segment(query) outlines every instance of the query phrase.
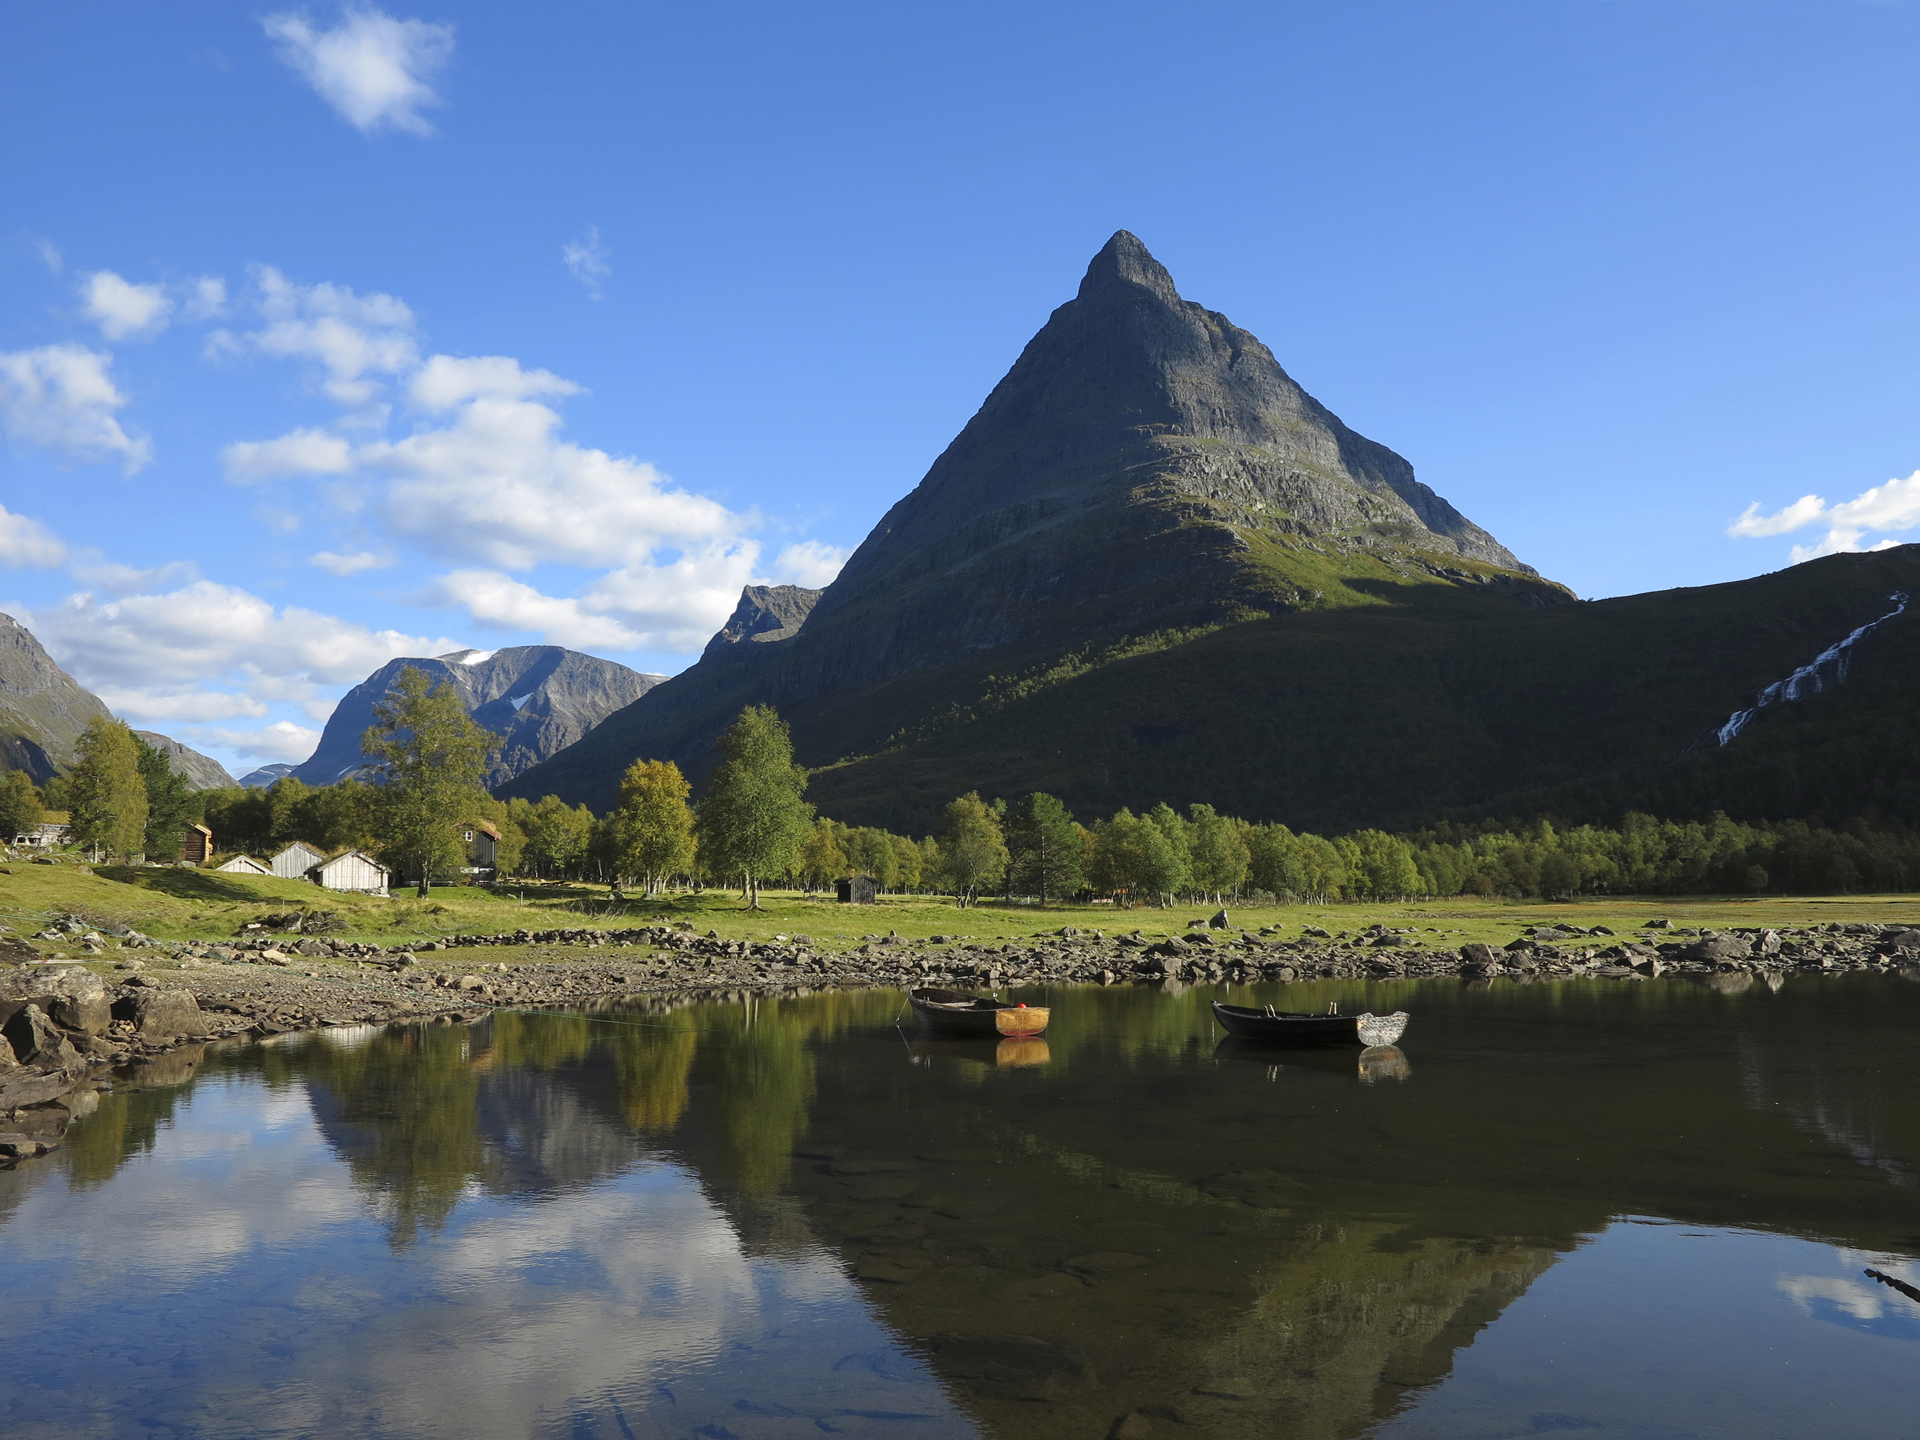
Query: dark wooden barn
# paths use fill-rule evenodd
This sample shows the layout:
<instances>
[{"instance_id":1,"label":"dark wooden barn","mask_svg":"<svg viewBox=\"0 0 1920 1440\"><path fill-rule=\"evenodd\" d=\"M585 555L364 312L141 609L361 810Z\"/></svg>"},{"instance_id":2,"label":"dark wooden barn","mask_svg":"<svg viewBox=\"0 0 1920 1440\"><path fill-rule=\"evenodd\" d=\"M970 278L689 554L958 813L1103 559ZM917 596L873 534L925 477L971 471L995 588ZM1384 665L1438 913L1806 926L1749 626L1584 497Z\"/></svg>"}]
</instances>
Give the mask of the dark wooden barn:
<instances>
[{"instance_id":1,"label":"dark wooden barn","mask_svg":"<svg viewBox=\"0 0 1920 1440\"><path fill-rule=\"evenodd\" d=\"M877 902L878 884L872 876L861 874L835 882L839 903L863 904L870 905Z\"/></svg>"}]
</instances>

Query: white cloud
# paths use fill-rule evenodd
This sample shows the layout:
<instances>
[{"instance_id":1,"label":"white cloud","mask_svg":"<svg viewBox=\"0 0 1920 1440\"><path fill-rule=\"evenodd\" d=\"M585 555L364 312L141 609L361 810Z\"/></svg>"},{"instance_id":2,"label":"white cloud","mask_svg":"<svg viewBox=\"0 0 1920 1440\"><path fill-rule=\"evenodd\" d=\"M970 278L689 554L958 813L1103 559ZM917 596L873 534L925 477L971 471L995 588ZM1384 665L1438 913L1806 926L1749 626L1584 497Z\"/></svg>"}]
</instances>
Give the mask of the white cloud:
<instances>
[{"instance_id":1,"label":"white cloud","mask_svg":"<svg viewBox=\"0 0 1920 1440\"><path fill-rule=\"evenodd\" d=\"M226 749L262 763L300 763L310 758L316 749L322 732L282 720L253 731L201 726L193 728L192 739L202 744Z\"/></svg>"},{"instance_id":2,"label":"white cloud","mask_svg":"<svg viewBox=\"0 0 1920 1440\"><path fill-rule=\"evenodd\" d=\"M120 458L125 474L135 473L151 459L151 443L146 437L128 435L113 414L127 403L108 375L111 356L74 344L62 344L0 354L0 416L14 436L85 459Z\"/></svg>"},{"instance_id":3,"label":"white cloud","mask_svg":"<svg viewBox=\"0 0 1920 1440\"><path fill-rule=\"evenodd\" d=\"M592 226L582 240L565 243L562 248L563 261L573 275L586 289L590 297L596 300L602 298L602 282L610 277L610 250L602 243L598 226Z\"/></svg>"},{"instance_id":4,"label":"white cloud","mask_svg":"<svg viewBox=\"0 0 1920 1440\"><path fill-rule=\"evenodd\" d=\"M63 256L58 248L49 240L42 239L37 242L38 254L50 272L57 275L63 272L64 265Z\"/></svg>"},{"instance_id":5,"label":"white cloud","mask_svg":"<svg viewBox=\"0 0 1920 1440\"><path fill-rule=\"evenodd\" d=\"M1815 522L1825 513L1825 502L1818 496L1808 495L1770 516L1761 516L1758 503L1751 504L1745 512L1729 526L1728 534L1737 537L1761 538L1787 533Z\"/></svg>"},{"instance_id":6,"label":"white cloud","mask_svg":"<svg viewBox=\"0 0 1920 1440\"><path fill-rule=\"evenodd\" d=\"M131 337L146 338L164 329L174 305L160 285L142 285L129 282L115 272L102 270L89 275L82 288L85 301L84 315L98 325L106 339L117 341Z\"/></svg>"},{"instance_id":7,"label":"white cloud","mask_svg":"<svg viewBox=\"0 0 1920 1440\"><path fill-rule=\"evenodd\" d=\"M354 683L388 660L399 656L443 653L461 647L457 640L414 636L391 630L374 631L333 616L291 606L280 608L244 590L202 579L169 592L132 595L104 603L88 591L72 595L62 604L35 612L30 626L64 668L93 690L163 689L171 693L230 680L252 693L256 680L295 676L322 683Z\"/></svg>"},{"instance_id":8,"label":"white cloud","mask_svg":"<svg viewBox=\"0 0 1920 1440\"><path fill-rule=\"evenodd\" d=\"M351 447L346 440L314 428L300 428L273 440L261 442L235 442L219 452L228 479L240 482L283 477L342 474L351 469Z\"/></svg>"},{"instance_id":9,"label":"white cloud","mask_svg":"<svg viewBox=\"0 0 1920 1440\"><path fill-rule=\"evenodd\" d=\"M365 135L387 126L418 135L431 135L434 129L419 113L421 108L443 103L430 82L445 65L453 50L453 26L398 19L371 8L351 8L333 29L317 29L303 12L288 12L266 16L260 21L282 60L303 76L319 95Z\"/></svg>"},{"instance_id":10,"label":"white cloud","mask_svg":"<svg viewBox=\"0 0 1920 1440\"><path fill-rule=\"evenodd\" d=\"M644 637L647 647L670 652L698 650L718 630L738 603L741 589L751 581L759 547L748 541L728 545L712 545L685 552L669 563L638 562L613 569L589 585L582 599L592 612L614 615Z\"/></svg>"},{"instance_id":11,"label":"white cloud","mask_svg":"<svg viewBox=\"0 0 1920 1440\"><path fill-rule=\"evenodd\" d=\"M396 563L393 557L380 555L367 551L340 553L321 551L309 557L309 563L338 577L344 578L363 571L390 567Z\"/></svg>"},{"instance_id":12,"label":"white cloud","mask_svg":"<svg viewBox=\"0 0 1920 1440\"><path fill-rule=\"evenodd\" d=\"M318 361L327 371L326 392L343 407L361 407L373 402L378 389L368 374L397 374L413 368L418 360L412 311L395 297L380 293L360 295L346 287L329 284L303 285L290 281L275 268L262 266L253 273L259 292L258 308L267 325L245 338L261 352L281 358L304 358ZM238 343L222 331L210 339L210 348L223 348Z\"/></svg>"},{"instance_id":13,"label":"white cloud","mask_svg":"<svg viewBox=\"0 0 1920 1440\"><path fill-rule=\"evenodd\" d=\"M426 411L445 412L473 399L516 401L539 395L571 395L583 392L581 386L544 370L522 370L515 359L501 356L459 357L437 354L429 358L409 384L409 397Z\"/></svg>"},{"instance_id":14,"label":"white cloud","mask_svg":"<svg viewBox=\"0 0 1920 1440\"><path fill-rule=\"evenodd\" d=\"M689 651L702 647L736 606L741 589L751 578L759 548L750 541L690 550L665 565L644 561L618 567L596 578L578 597L554 597L498 571L474 569L456 571L439 578L434 598L465 607L476 623L507 631L531 631L548 643L583 649Z\"/></svg>"},{"instance_id":15,"label":"white cloud","mask_svg":"<svg viewBox=\"0 0 1920 1440\"><path fill-rule=\"evenodd\" d=\"M1728 534L1739 537L1769 537L1819 525L1827 527L1827 534L1815 544L1794 546L1790 553L1794 563L1837 553L1883 550L1904 543L1888 538L1867 546L1861 543L1869 532L1902 532L1920 526L1920 470L1905 479L1893 479L1867 490L1851 500L1831 505L1818 495L1807 495L1771 515L1762 515L1756 502L1729 526Z\"/></svg>"},{"instance_id":16,"label":"white cloud","mask_svg":"<svg viewBox=\"0 0 1920 1440\"><path fill-rule=\"evenodd\" d=\"M774 562L774 572L782 581L808 588L823 588L835 578L851 554L849 550L817 541L803 541L788 546L779 553Z\"/></svg>"},{"instance_id":17,"label":"white cloud","mask_svg":"<svg viewBox=\"0 0 1920 1440\"><path fill-rule=\"evenodd\" d=\"M50 568L63 563L67 554L66 547L54 534L38 521L8 511L0 505L0 566L12 568Z\"/></svg>"},{"instance_id":18,"label":"white cloud","mask_svg":"<svg viewBox=\"0 0 1920 1440\"><path fill-rule=\"evenodd\" d=\"M579 649L595 648L624 650L637 647L643 638L612 617L589 614L578 599L553 597L497 571L458 570L440 578L439 587L447 601L464 606L478 624L511 631L530 631L540 634L546 642Z\"/></svg>"},{"instance_id":19,"label":"white cloud","mask_svg":"<svg viewBox=\"0 0 1920 1440\"><path fill-rule=\"evenodd\" d=\"M428 391L442 400L461 394L452 377L459 373L470 388L484 372L491 389L471 389L450 423L400 440L363 445L354 452L358 466L390 477L381 510L389 530L431 552L511 570L525 570L543 562L595 565L638 561L660 546L699 545L730 539L744 520L715 501L680 490L650 464L557 440L558 414L545 405L512 397L511 385L531 386L545 372L519 372L516 363L489 358L486 362L452 362Z\"/></svg>"},{"instance_id":20,"label":"white cloud","mask_svg":"<svg viewBox=\"0 0 1920 1440\"><path fill-rule=\"evenodd\" d=\"M205 721L243 717L260 717L269 713L269 706L257 697L241 693L202 690L105 686L97 693L117 714L136 717L144 721Z\"/></svg>"}]
</instances>

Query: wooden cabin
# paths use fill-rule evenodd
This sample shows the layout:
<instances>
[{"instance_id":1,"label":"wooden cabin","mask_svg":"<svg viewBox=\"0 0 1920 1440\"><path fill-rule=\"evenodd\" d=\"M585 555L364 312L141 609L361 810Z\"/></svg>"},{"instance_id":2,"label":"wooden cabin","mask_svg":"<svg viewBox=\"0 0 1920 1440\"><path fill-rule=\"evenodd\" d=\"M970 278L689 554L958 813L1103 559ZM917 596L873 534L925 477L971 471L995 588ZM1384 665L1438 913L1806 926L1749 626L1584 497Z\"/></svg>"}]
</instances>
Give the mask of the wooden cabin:
<instances>
[{"instance_id":1,"label":"wooden cabin","mask_svg":"<svg viewBox=\"0 0 1920 1440\"><path fill-rule=\"evenodd\" d=\"M202 823L189 826L184 834L178 859L183 862L199 865L210 859L214 853L214 836L210 828Z\"/></svg>"},{"instance_id":2,"label":"wooden cabin","mask_svg":"<svg viewBox=\"0 0 1920 1440\"><path fill-rule=\"evenodd\" d=\"M459 822L458 833L466 853L466 864L462 867L463 873L491 879L497 872L497 861L500 830L490 822L479 819Z\"/></svg>"},{"instance_id":3,"label":"wooden cabin","mask_svg":"<svg viewBox=\"0 0 1920 1440\"><path fill-rule=\"evenodd\" d=\"M859 874L836 882L837 897L840 904L877 904L878 884L873 876Z\"/></svg>"},{"instance_id":4,"label":"wooden cabin","mask_svg":"<svg viewBox=\"0 0 1920 1440\"><path fill-rule=\"evenodd\" d=\"M383 865L358 851L349 850L313 866L306 873L306 877L323 888L332 891L387 895L392 873Z\"/></svg>"},{"instance_id":5,"label":"wooden cabin","mask_svg":"<svg viewBox=\"0 0 1920 1440\"><path fill-rule=\"evenodd\" d=\"M216 867L218 872L265 876L271 876L274 872L269 864L248 855L239 855Z\"/></svg>"},{"instance_id":6,"label":"wooden cabin","mask_svg":"<svg viewBox=\"0 0 1920 1440\"><path fill-rule=\"evenodd\" d=\"M323 852L303 842L295 841L273 856L269 862L271 873L278 878L298 879L307 876L311 869L328 858Z\"/></svg>"}]
</instances>

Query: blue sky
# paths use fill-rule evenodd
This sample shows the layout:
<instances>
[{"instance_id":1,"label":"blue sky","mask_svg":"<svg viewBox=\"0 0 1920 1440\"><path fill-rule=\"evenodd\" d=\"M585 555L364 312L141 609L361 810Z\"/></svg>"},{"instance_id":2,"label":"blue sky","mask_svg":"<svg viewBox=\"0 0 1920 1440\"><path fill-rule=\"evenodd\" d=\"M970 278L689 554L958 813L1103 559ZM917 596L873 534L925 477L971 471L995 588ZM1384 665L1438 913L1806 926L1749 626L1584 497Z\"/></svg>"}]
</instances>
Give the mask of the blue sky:
<instances>
[{"instance_id":1,"label":"blue sky","mask_svg":"<svg viewBox=\"0 0 1920 1440\"><path fill-rule=\"evenodd\" d=\"M122 714L242 767L304 757L335 696L391 656L549 640L661 672L686 665L750 579L819 584L945 446L1115 228L1139 233L1192 297L1258 334L1310 391L1542 571L1590 597L1740 578L1825 550L1899 542L1920 518L1916 397L1914 7L1904 3L1112 3L246 6L212 0L0 9L0 563L0 603Z\"/></svg>"}]
</instances>

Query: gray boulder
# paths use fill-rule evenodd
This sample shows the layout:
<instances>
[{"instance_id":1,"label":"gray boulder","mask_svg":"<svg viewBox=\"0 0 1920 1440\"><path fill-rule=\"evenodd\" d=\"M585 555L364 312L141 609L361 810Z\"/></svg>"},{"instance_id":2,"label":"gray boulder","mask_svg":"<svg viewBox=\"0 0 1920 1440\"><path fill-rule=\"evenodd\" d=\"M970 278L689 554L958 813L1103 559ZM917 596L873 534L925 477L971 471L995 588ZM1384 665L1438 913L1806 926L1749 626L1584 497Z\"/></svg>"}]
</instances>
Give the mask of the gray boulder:
<instances>
[{"instance_id":1,"label":"gray boulder","mask_svg":"<svg viewBox=\"0 0 1920 1440\"><path fill-rule=\"evenodd\" d=\"M3 1033L21 1062L36 1067L62 1069L76 1067L82 1063L72 1044L38 1004L28 1003L6 1023Z\"/></svg>"},{"instance_id":2,"label":"gray boulder","mask_svg":"<svg viewBox=\"0 0 1920 1440\"><path fill-rule=\"evenodd\" d=\"M1227 909L1221 908L1207 922L1210 928L1225 929L1230 927L1230 921Z\"/></svg>"},{"instance_id":3,"label":"gray boulder","mask_svg":"<svg viewBox=\"0 0 1920 1440\"><path fill-rule=\"evenodd\" d=\"M130 1016L137 1032L142 1038L152 1040L172 1039L204 1033L203 1017L194 995L189 990L149 989L139 990L131 999Z\"/></svg>"},{"instance_id":4,"label":"gray boulder","mask_svg":"<svg viewBox=\"0 0 1920 1440\"><path fill-rule=\"evenodd\" d=\"M86 1035L102 1034L111 1022L111 1006L104 983L100 977L86 970L74 970L67 974L55 977L47 988L49 993L38 1001L57 1025L66 1030Z\"/></svg>"},{"instance_id":5,"label":"gray boulder","mask_svg":"<svg viewBox=\"0 0 1920 1440\"><path fill-rule=\"evenodd\" d=\"M1731 935L1716 935L1701 940L1683 951L1684 958L1719 963L1748 959L1752 957L1752 948L1748 941L1740 937Z\"/></svg>"}]
</instances>

